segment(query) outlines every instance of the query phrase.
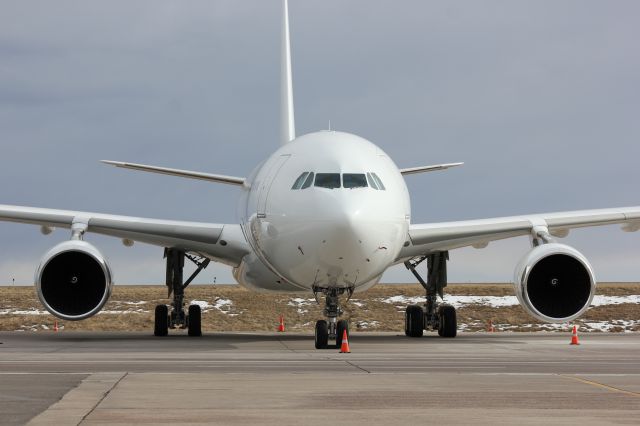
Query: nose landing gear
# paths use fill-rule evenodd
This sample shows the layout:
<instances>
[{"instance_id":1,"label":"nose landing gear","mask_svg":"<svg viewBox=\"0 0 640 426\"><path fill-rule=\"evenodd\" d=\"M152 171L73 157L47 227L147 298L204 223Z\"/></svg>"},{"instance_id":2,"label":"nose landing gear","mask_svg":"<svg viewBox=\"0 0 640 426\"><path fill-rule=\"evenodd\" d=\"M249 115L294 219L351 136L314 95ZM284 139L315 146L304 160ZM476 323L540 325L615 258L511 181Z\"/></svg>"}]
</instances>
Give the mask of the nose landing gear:
<instances>
[{"instance_id":1,"label":"nose landing gear","mask_svg":"<svg viewBox=\"0 0 640 426\"><path fill-rule=\"evenodd\" d=\"M313 292L317 302L320 303L318 296L321 293L325 295L325 307L323 312L327 320L320 320L316 322L315 331L315 345L316 349L324 349L328 347L329 340L335 340L337 348L341 346L343 335L345 330L349 336L348 320L338 320L343 312L339 305L339 296L346 292L348 295L347 302L353 294L353 288L324 287L324 288L313 286Z\"/></svg>"},{"instance_id":2,"label":"nose landing gear","mask_svg":"<svg viewBox=\"0 0 640 426\"><path fill-rule=\"evenodd\" d=\"M438 295L442 299L447 282L446 263L448 259L448 252L438 252L417 259L405 262L405 266L411 271L425 290L426 294L426 301L424 307L417 305L411 305L406 308L405 319L405 334L410 337L422 337L424 330L437 330L440 337L455 337L457 333L457 323L455 307L438 303ZM428 276L426 283L415 268L426 259L427 260Z\"/></svg>"}]
</instances>

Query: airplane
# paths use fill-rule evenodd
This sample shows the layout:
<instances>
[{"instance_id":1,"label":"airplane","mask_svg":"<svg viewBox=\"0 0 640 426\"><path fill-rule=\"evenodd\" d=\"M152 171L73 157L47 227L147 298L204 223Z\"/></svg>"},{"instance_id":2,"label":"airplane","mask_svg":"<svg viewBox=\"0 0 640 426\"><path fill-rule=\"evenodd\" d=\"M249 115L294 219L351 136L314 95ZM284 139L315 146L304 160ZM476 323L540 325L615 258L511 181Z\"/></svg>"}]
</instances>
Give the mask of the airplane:
<instances>
[{"instance_id":1,"label":"airplane","mask_svg":"<svg viewBox=\"0 0 640 426\"><path fill-rule=\"evenodd\" d=\"M202 335L200 306L185 306L185 289L212 260L231 266L235 280L242 286L258 292L297 293L310 292L324 305L324 318L315 323L314 343L317 349L329 347L329 341L339 346L350 325L342 318L341 300L375 285L390 266L405 264L425 290L425 305L409 305L405 312L405 335L420 338L427 331L437 331L439 336L449 338L457 336L456 309L443 302L449 251L464 247L484 248L492 241L521 236L530 237L531 249L515 267L514 288L521 305L531 316L546 322L569 322L587 311L595 293L596 279L589 261L576 249L557 241L575 228L619 224L625 232L640 231L640 207L612 208L421 224L412 224L410 198L404 177L408 175L443 170L462 165L461 162L400 169L378 145L351 133L325 130L296 136L294 114L288 2L283 0L281 51L281 145L246 178L116 161L102 161L116 167L238 186L241 209L237 223L223 224L153 219L66 210L0 205L0 220L39 225L43 234L49 234L56 228L71 229L70 238L46 252L36 270L35 285L39 300L50 313L63 320L82 320L97 314L109 299L113 284L111 266L97 248L85 240L85 234L94 233L120 238L126 247L138 242L163 247L166 260L166 282L172 302L155 306L154 336L168 336L168 329L186 328L190 337ZM198 267L185 281L183 269L186 259ZM425 280L416 269L425 260L428 272Z\"/></svg>"}]
</instances>

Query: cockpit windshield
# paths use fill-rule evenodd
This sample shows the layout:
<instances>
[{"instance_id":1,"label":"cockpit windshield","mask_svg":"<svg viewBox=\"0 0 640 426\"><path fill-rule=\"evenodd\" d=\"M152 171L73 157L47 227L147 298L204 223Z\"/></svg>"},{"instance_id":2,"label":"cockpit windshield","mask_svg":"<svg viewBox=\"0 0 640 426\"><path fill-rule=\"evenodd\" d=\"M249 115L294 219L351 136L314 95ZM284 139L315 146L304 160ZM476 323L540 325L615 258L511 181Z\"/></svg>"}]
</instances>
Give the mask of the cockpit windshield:
<instances>
[{"instance_id":1,"label":"cockpit windshield","mask_svg":"<svg viewBox=\"0 0 640 426\"><path fill-rule=\"evenodd\" d=\"M375 190L384 190L386 189L382 182L376 173L371 172L363 173L345 173L341 175L340 173L317 173L306 171L301 173L295 181L291 189L294 190L304 190L312 185L316 187L331 189L344 188L350 189L371 187Z\"/></svg>"},{"instance_id":2,"label":"cockpit windshield","mask_svg":"<svg viewBox=\"0 0 640 426\"><path fill-rule=\"evenodd\" d=\"M314 186L319 187L331 189L341 188L341 181L339 173L317 173L316 175L315 182Z\"/></svg>"},{"instance_id":3,"label":"cockpit windshield","mask_svg":"<svg viewBox=\"0 0 640 426\"><path fill-rule=\"evenodd\" d=\"M364 173L360 174L345 173L343 176L343 184L344 188L356 188L367 187L367 181Z\"/></svg>"}]
</instances>

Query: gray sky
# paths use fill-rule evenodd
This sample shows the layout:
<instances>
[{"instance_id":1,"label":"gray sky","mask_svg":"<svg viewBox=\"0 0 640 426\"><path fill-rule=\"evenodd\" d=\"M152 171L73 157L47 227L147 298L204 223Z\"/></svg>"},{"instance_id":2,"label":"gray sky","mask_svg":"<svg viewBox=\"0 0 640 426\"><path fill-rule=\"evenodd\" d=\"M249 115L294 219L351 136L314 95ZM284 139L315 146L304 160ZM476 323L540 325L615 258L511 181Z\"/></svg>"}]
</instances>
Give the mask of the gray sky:
<instances>
[{"instance_id":1,"label":"gray sky","mask_svg":"<svg viewBox=\"0 0 640 426\"><path fill-rule=\"evenodd\" d=\"M291 0L290 6L297 133L326 129L329 119L334 129L356 133L378 144L402 167L465 160L463 168L408 177L415 223L589 208L640 205L638 159L640 152L640 25L640 3L633 1L488 1L478 2ZM0 203L221 223L234 222L239 190L228 186L120 170L97 163L102 158L245 176L278 146L280 0L212 1L3 2L0 22ZM639 280L640 234L623 233L616 227L574 231L565 241L590 258L600 280ZM44 238L35 226L0 223L0 283L30 283L41 254L69 236L65 229ZM451 252L450 275L452 281L508 281L519 258L529 249L526 237L492 244L484 250L466 249ZM161 283L164 275L162 249L139 244L127 249L117 239L88 236L110 259L118 283ZM231 281L230 269L217 264L204 272L199 282ZM415 281L408 272L398 267L385 274L385 281Z\"/></svg>"}]
</instances>

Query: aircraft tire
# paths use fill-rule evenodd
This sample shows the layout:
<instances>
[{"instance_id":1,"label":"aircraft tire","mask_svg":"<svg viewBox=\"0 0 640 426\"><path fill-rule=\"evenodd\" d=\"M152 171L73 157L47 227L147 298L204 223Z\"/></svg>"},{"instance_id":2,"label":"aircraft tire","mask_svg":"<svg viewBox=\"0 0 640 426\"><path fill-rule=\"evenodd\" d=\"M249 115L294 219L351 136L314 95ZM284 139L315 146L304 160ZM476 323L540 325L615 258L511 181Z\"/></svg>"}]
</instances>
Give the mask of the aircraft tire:
<instances>
[{"instance_id":1,"label":"aircraft tire","mask_svg":"<svg viewBox=\"0 0 640 426\"><path fill-rule=\"evenodd\" d=\"M328 342L328 326L326 320L317 320L315 327L315 349L323 349L327 348Z\"/></svg>"},{"instance_id":2,"label":"aircraft tire","mask_svg":"<svg viewBox=\"0 0 640 426\"><path fill-rule=\"evenodd\" d=\"M201 307L198 305L190 305L188 309L188 335L193 337L197 337L202 336L201 325Z\"/></svg>"},{"instance_id":3,"label":"aircraft tire","mask_svg":"<svg viewBox=\"0 0 640 426\"><path fill-rule=\"evenodd\" d=\"M438 332L441 337L451 338L456 337L457 333L457 320L456 311L454 307L449 305L445 305L440 307L439 311L440 315L440 324Z\"/></svg>"},{"instance_id":4,"label":"aircraft tire","mask_svg":"<svg viewBox=\"0 0 640 426\"><path fill-rule=\"evenodd\" d=\"M418 305L411 305L406 308L405 327L405 334L410 337L422 337L424 329L424 312L422 307Z\"/></svg>"},{"instance_id":5,"label":"aircraft tire","mask_svg":"<svg viewBox=\"0 0 640 426\"><path fill-rule=\"evenodd\" d=\"M154 336L168 336L168 325L169 321L168 312L168 306L164 305L157 305L155 309L154 324Z\"/></svg>"}]
</instances>

